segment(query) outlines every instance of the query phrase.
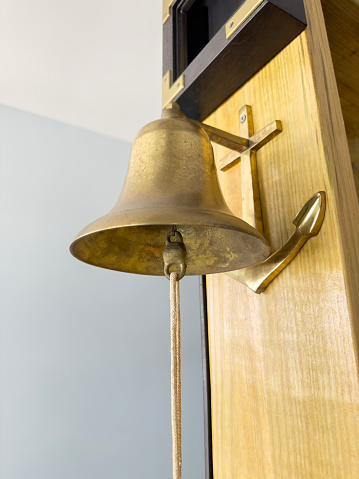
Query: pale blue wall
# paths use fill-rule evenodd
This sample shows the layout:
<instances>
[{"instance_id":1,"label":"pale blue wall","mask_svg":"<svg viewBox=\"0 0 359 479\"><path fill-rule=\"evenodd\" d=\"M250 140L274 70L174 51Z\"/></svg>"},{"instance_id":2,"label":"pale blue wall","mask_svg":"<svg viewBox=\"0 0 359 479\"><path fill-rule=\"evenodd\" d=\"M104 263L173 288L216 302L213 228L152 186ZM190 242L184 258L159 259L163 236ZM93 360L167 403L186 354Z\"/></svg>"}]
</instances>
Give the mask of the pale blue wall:
<instances>
[{"instance_id":1,"label":"pale blue wall","mask_svg":"<svg viewBox=\"0 0 359 479\"><path fill-rule=\"evenodd\" d=\"M75 260L68 251L69 243L82 227L111 208L118 196L126 170L130 147L127 143L6 107L0 107L0 220L1 414L0 479L153 479L171 478L169 287L167 279L124 274L92 267ZM198 277L181 280L183 337L183 477L192 479L204 477L202 391Z\"/></svg>"}]
</instances>

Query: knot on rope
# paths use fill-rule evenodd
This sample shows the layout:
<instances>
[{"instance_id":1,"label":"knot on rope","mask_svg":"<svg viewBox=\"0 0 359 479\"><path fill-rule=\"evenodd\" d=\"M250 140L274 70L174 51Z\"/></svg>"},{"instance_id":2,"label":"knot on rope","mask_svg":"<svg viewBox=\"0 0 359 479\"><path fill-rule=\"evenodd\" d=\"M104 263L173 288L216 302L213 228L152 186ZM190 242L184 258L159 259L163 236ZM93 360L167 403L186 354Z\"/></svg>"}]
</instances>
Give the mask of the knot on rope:
<instances>
[{"instance_id":1,"label":"knot on rope","mask_svg":"<svg viewBox=\"0 0 359 479\"><path fill-rule=\"evenodd\" d=\"M165 275L169 280L171 272L178 272L178 281L182 279L186 273L187 263L187 254L186 250L181 233L174 228L173 231L169 232L166 237L166 242L165 247L163 252L164 270Z\"/></svg>"}]
</instances>

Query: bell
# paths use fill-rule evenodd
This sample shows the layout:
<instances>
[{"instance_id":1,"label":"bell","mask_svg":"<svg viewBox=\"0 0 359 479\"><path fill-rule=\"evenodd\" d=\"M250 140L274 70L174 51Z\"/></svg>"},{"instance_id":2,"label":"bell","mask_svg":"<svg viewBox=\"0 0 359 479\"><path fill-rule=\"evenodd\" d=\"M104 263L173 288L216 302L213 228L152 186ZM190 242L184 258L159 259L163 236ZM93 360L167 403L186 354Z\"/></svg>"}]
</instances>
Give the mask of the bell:
<instances>
[{"instance_id":1,"label":"bell","mask_svg":"<svg viewBox=\"0 0 359 479\"><path fill-rule=\"evenodd\" d=\"M182 235L187 252L187 275L198 275L236 270L265 259L269 253L269 245L259 232L230 211L220 190L211 143L207 134L199 125L192 122L183 115L174 103L171 109L163 110L162 119L150 123L141 129L133 143L128 171L120 197L111 211L82 230L71 245L70 250L75 257L87 263L104 268L139 274L164 275L163 254L167 234L175 227Z\"/></svg>"}]
</instances>

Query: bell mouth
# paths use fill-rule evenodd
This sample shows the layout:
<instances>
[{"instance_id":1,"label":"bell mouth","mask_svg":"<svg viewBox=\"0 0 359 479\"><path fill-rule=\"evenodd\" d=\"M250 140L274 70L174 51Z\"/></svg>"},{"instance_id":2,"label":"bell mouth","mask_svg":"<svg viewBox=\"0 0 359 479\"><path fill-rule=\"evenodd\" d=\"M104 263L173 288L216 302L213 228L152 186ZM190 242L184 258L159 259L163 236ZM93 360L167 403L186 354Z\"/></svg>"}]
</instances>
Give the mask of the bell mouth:
<instances>
[{"instance_id":1,"label":"bell mouth","mask_svg":"<svg viewBox=\"0 0 359 479\"><path fill-rule=\"evenodd\" d=\"M71 245L69 250L76 258L86 263L108 269L146 275L164 275L164 268L162 256L167 234L175 224L183 237L187 252L187 268L186 275L200 275L230 271L243 268L267 258L270 252L270 247L262 235L255 229L239 218L222 212L194 209L190 212L188 208L169 211L164 208L159 208L154 211L141 209L109 214L95 221L80 232Z\"/></svg>"}]
</instances>

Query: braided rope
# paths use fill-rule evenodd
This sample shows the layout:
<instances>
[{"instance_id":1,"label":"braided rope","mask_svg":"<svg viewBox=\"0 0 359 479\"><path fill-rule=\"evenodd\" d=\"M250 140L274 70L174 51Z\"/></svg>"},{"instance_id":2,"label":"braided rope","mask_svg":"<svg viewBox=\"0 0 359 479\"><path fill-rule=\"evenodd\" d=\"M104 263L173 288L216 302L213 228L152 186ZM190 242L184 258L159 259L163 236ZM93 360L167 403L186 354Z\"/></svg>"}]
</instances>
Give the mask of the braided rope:
<instances>
[{"instance_id":1,"label":"braided rope","mask_svg":"<svg viewBox=\"0 0 359 479\"><path fill-rule=\"evenodd\" d=\"M181 331L180 308L180 299L178 273L174 272L170 274L170 293L171 315L171 406L172 428L172 444L173 466L173 479L181 479L182 475L182 458L181 435L181 358L180 354L181 346Z\"/></svg>"}]
</instances>

